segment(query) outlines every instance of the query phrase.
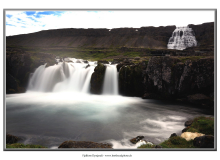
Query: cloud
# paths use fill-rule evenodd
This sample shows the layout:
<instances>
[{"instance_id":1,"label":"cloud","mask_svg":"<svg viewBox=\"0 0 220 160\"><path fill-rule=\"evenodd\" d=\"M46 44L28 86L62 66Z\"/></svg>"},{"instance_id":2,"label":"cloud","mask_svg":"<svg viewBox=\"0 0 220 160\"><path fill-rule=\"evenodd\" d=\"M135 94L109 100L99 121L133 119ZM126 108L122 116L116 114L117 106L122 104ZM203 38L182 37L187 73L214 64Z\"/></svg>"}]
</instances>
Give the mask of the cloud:
<instances>
[{"instance_id":1,"label":"cloud","mask_svg":"<svg viewBox=\"0 0 220 160\"><path fill-rule=\"evenodd\" d=\"M129 10L124 10L119 11L115 10L97 11L92 11L78 10L76 11L6 11L6 36L20 34L24 34L33 32L37 32L41 30L55 29L62 28L106 28L110 29L113 28L128 27L139 28L145 26L165 26L170 25L185 26L189 24L200 24L206 22L214 22L214 11L159 11Z\"/></svg>"}]
</instances>

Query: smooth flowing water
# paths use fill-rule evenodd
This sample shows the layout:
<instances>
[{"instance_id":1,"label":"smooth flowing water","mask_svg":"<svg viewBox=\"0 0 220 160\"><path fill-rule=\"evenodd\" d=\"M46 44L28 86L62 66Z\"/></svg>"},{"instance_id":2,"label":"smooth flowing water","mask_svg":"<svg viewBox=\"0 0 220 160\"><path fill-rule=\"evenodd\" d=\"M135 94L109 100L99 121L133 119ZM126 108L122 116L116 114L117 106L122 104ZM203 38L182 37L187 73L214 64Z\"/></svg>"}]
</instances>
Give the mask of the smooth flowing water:
<instances>
[{"instance_id":1,"label":"smooth flowing water","mask_svg":"<svg viewBox=\"0 0 220 160\"><path fill-rule=\"evenodd\" d=\"M113 144L113 148L121 149L137 148L137 145L132 145L128 140L142 134L149 141L158 144L169 137L173 133L180 134L186 120L205 114L200 109L189 106L152 100L146 100L135 97L125 97L118 95L117 82L117 74L115 65L108 65L103 89L103 95L94 95L89 93L90 81L95 66L95 62L89 62L90 67L87 67L88 64L82 63L77 63L77 59L72 59L75 63L65 63L61 62L57 65L45 68L44 65L37 68L30 80L28 92L21 94L10 94L6 95L6 132L17 136L22 137L22 143L29 144L39 144L51 148L57 148L63 142L67 140L80 141L108 142Z\"/></svg>"}]
</instances>

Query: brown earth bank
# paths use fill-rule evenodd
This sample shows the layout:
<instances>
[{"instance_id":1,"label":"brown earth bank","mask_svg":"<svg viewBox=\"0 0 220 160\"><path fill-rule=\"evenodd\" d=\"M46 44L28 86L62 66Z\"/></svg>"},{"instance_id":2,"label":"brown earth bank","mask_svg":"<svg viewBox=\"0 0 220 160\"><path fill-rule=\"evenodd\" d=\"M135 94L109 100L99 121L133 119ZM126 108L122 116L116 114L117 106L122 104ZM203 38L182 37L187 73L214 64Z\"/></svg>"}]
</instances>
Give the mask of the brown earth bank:
<instances>
[{"instance_id":1,"label":"brown earth bank","mask_svg":"<svg viewBox=\"0 0 220 160\"><path fill-rule=\"evenodd\" d=\"M8 46L12 45L17 46L24 46L55 47L70 47L103 48L111 48L124 47L133 48L131 47L139 48L162 49L166 49L168 41L176 27L174 26L162 26L158 27L152 27L130 28L126 28L104 29L78 29L74 28L49 30L40 31L35 33L12 36L6 37L6 45ZM214 21L209 23L204 23L200 25L189 25L189 27L193 29L195 33L196 38L198 42L198 46L208 46L213 47L214 43Z\"/></svg>"}]
</instances>

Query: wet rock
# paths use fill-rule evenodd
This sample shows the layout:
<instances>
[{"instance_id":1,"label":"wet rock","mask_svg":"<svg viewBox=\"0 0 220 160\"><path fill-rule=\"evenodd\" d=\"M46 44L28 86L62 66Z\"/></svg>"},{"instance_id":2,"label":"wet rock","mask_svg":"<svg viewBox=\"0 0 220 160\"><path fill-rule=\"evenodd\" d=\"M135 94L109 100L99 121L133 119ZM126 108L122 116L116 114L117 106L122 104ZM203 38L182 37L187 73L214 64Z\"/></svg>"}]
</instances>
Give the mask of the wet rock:
<instances>
[{"instance_id":1,"label":"wet rock","mask_svg":"<svg viewBox=\"0 0 220 160\"><path fill-rule=\"evenodd\" d=\"M19 138L10 134L6 134L6 144L10 144L15 143L19 140Z\"/></svg>"},{"instance_id":2,"label":"wet rock","mask_svg":"<svg viewBox=\"0 0 220 160\"><path fill-rule=\"evenodd\" d=\"M182 133L186 132L190 127L189 126L185 128L182 130Z\"/></svg>"},{"instance_id":3,"label":"wet rock","mask_svg":"<svg viewBox=\"0 0 220 160\"><path fill-rule=\"evenodd\" d=\"M90 67L89 63L85 68L86 68Z\"/></svg>"},{"instance_id":4,"label":"wet rock","mask_svg":"<svg viewBox=\"0 0 220 160\"><path fill-rule=\"evenodd\" d=\"M186 121L184 125L187 127L191 125L193 122L192 120L188 120L190 121Z\"/></svg>"},{"instance_id":5,"label":"wet rock","mask_svg":"<svg viewBox=\"0 0 220 160\"><path fill-rule=\"evenodd\" d=\"M104 77L106 68L106 66L101 63L97 63L99 64L95 67L93 74L92 74L90 83L91 85L90 92L94 94L101 94L102 92L103 85L104 81Z\"/></svg>"},{"instance_id":6,"label":"wet rock","mask_svg":"<svg viewBox=\"0 0 220 160\"><path fill-rule=\"evenodd\" d=\"M87 64L90 63L86 60L85 60L82 62Z\"/></svg>"},{"instance_id":7,"label":"wet rock","mask_svg":"<svg viewBox=\"0 0 220 160\"><path fill-rule=\"evenodd\" d=\"M175 133L171 134L172 135L168 138L177 137L177 135L178 134Z\"/></svg>"},{"instance_id":8,"label":"wet rock","mask_svg":"<svg viewBox=\"0 0 220 160\"><path fill-rule=\"evenodd\" d=\"M17 93L18 91L18 87L19 85L17 81L12 75L8 74L6 74L6 81L7 79L6 84L6 94L8 94Z\"/></svg>"},{"instance_id":9,"label":"wet rock","mask_svg":"<svg viewBox=\"0 0 220 160\"><path fill-rule=\"evenodd\" d=\"M156 145L155 148L162 148L162 146L158 145Z\"/></svg>"},{"instance_id":10,"label":"wet rock","mask_svg":"<svg viewBox=\"0 0 220 160\"><path fill-rule=\"evenodd\" d=\"M199 148L214 148L214 136L210 135L206 135L204 136L196 137L193 141L194 146L195 146Z\"/></svg>"},{"instance_id":11,"label":"wet rock","mask_svg":"<svg viewBox=\"0 0 220 160\"><path fill-rule=\"evenodd\" d=\"M138 136L135 138L130 139L130 142L134 144L136 144L136 143L144 138L144 136Z\"/></svg>"},{"instance_id":12,"label":"wet rock","mask_svg":"<svg viewBox=\"0 0 220 160\"><path fill-rule=\"evenodd\" d=\"M144 91L144 86L142 80L143 82L143 71L140 64L135 64L137 65L127 65L122 66L119 72L119 93L126 96L137 96L141 97L143 95Z\"/></svg>"},{"instance_id":13,"label":"wet rock","mask_svg":"<svg viewBox=\"0 0 220 160\"><path fill-rule=\"evenodd\" d=\"M62 143L58 148L112 148L112 145L107 143L99 143L88 141L66 141Z\"/></svg>"}]
</instances>

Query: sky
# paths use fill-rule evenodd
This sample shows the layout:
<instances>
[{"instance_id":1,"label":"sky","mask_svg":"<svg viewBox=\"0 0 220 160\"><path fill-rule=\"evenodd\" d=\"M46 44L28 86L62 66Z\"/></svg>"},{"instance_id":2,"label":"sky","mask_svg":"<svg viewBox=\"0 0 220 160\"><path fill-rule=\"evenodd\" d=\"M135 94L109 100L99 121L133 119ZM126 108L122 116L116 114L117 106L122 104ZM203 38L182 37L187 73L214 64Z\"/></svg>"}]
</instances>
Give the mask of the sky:
<instances>
[{"instance_id":1,"label":"sky","mask_svg":"<svg viewBox=\"0 0 220 160\"><path fill-rule=\"evenodd\" d=\"M124 27L133 28L138 28L146 26L156 26L154 27L171 25L182 26L186 26L189 24L201 24L207 22L214 22L215 19L213 10L154 10L69 10L71 11L63 10L6 10L5 15L5 22L6 36L10 36L14 35L31 33L36 32L43 30L55 29L66 28L109 28L107 29Z\"/></svg>"}]
</instances>

